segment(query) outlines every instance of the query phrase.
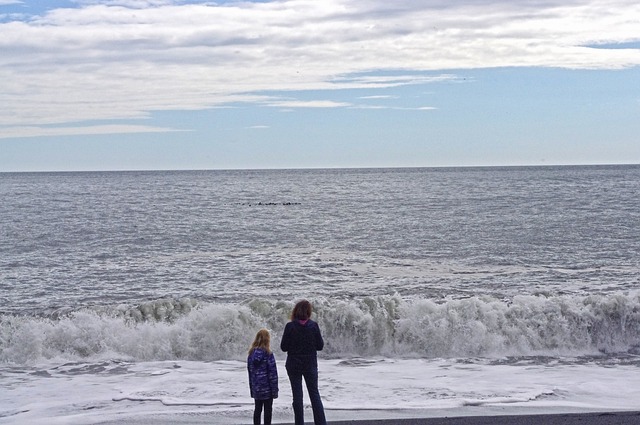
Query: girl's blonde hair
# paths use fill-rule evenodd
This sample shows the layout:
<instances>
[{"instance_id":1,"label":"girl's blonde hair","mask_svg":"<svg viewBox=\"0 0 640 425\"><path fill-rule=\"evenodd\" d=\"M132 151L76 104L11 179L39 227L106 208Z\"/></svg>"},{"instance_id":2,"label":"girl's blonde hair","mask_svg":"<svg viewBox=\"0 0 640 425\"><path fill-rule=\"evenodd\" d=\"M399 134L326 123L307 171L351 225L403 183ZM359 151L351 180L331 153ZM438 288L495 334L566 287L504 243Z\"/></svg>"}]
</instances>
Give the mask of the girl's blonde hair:
<instances>
[{"instance_id":1,"label":"girl's blonde hair","mask_svg":"<svg viewBox=\"0 0 640 425\"><path fill-rule=\"evenodd\" d=\"M268 353L271 354L270 343L270 332L266 329L260 329L257 333L255 338L249 350L250 355L255 349L260 348L264 350Z\"/></svg>"}]
</instances>

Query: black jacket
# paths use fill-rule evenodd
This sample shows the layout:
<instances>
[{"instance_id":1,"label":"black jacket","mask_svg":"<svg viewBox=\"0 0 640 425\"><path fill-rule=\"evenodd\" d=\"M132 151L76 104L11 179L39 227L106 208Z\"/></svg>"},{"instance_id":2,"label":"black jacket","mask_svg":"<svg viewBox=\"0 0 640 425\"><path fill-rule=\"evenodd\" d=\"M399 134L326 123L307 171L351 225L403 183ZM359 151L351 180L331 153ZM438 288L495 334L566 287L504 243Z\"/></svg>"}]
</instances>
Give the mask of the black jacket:
<instances>
[{"instance_id":1,"label":"black jacket","mask_svg":"<svg viewBox=\"0 0 640 425\"><path fill-rule=\"evenodd\" d=\"M309 367L313 367L317 368L317 351L321 351L325 345L318 325L315 321L309 320L304 324L297 320L286 323L280 346L282 350L288 354L286 364L287 368L305 369Z\"/></svg>"}]
</instances>

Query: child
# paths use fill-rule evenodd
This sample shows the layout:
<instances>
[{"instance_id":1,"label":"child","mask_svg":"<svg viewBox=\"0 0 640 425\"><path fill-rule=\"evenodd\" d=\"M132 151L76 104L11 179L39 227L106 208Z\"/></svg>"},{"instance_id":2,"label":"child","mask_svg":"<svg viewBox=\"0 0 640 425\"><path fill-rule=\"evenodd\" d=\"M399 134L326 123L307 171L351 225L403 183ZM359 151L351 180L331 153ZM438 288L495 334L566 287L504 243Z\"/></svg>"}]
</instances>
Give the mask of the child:
<instances>
[{"instance_id":1,"label":"child","mask_svg":"<svg viewBox=\"0 0 640 425\"><path fill-rule=\"evenodd\" d=\"M276 365L275 358L270 348L270 336L269 331L261 328L258 332L251 346L247 360L247 365L251 397L255 399L255 406L253 420L254 425L260 425L260 421L263 407L264 405L264 425L271 425L273 399L278 398L278 375Z\"/></svg>"}]
</instances>

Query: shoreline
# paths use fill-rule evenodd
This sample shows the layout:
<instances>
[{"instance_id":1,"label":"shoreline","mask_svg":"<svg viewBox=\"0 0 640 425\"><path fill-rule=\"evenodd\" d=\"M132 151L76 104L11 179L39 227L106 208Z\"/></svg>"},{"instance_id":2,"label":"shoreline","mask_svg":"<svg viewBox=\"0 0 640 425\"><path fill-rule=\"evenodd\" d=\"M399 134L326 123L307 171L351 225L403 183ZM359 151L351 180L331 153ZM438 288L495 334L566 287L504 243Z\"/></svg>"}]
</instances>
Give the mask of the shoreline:
<instances>
[{"instance_id":1,"label":"shoreline","mask_svg":"<svg viewBox=\"0 0 640 425\"><path fill-rule=\"evenodd\" d=\"M503 412L488 412L484 414L464 409L441 411L434 415L422 416L413 412L417 417L407 417L401 412L387 411L384 418L367 418L368 414L362 411L362 419L351 419L358 416L358 411L350 411L347 419L328 420L327 425L635 425L640 424L640 411L590 411L578 413L572 412L551 412L537 413L528 409L519 414L512 409L508 409ZM93 425L170 425L174 424L183 425L202 425L207 424L244 425L253 423L251 417L223 417L206 413L200 414L193 412L189 414L159 414L129 418L121 418L108 421L92 422ZM281 417L274 417L273 425L293 425L293 417L285 420ZM313 418L311 412L305 412L305 425L313 424Z\"/></svg>"},{"instance_id":2,"label":"shoreline","mask_svg":"<svg viewBox=\"0 0 640 425\"><path fill-rule=\"evenodd\" d=\"M640 423L640 412L635 411L623 412L600 412L578 413L550 413L518 415L476 416L461 416L403 419L361 420L333 421L327 424L334 425L634 425Z\"/></svg>"}]
</instances>

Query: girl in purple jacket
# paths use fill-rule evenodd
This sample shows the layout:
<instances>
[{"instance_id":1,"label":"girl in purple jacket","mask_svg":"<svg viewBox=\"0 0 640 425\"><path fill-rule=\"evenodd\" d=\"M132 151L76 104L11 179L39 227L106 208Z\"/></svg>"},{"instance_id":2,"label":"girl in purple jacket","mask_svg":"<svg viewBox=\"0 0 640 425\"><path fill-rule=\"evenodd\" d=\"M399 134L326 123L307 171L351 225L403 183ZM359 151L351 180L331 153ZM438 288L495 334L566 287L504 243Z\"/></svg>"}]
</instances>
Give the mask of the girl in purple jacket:
<instances>
[{"instance_id":1,"label":"girl in purple jacket","mask_svg":"<svg viewBox=\"0 0 640 425\"><path fill-rule=\"evenodd\" d=\"M261 329L257 334L251 346L247 360L247 366L249 378L249 384L251 396L255 401L255 406L253 420L254 425L260 425L262 411L264 406L264 425L271 425L273 399L278 398L278 376L275 358L270 348L270 336L269 331L265 329Z\"/></svg>"}]
</instances>

